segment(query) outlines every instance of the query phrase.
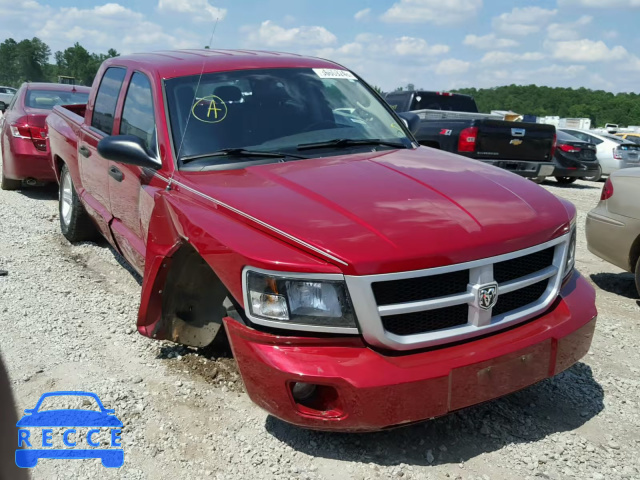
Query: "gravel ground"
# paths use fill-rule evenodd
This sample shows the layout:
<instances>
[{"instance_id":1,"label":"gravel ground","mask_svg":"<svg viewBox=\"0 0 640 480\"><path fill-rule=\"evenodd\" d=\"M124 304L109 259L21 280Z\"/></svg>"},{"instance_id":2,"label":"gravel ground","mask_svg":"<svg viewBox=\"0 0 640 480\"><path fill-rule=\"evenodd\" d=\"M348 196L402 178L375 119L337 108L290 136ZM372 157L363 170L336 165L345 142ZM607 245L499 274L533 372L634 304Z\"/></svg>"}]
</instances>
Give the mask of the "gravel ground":
<instances>
[{"instance_id":1,"label":"gravel ground","mask_svg":"<svg viewBox=\"0 0 640 480\"><path fill-rule=\"evenodd\" d=\"M9 270L9 276L0 278L0 318L4 331L0 345L11 379L19 410L33 407L42 392L80 389L96 392L108 408L113 408L125 425L122 436L126 459L122 469L104 469L97 460L42 460L32 472L33 479L100 478L152 479L163 478L342 479L512 479L517 478L640 479L640 439L639 380L640 308L632 277L587 252L583 230L579 234L577 266L598 289L599 321L592 349L585 360L557 377L507 397L425 423L382 433L351 435L305 431L278 421L254 406L245 394L232 358L208 358L204 353L141 337L134 330L140 291L140 277L123 267L123 260L104 243L70 246L58 231L56 189L40 189L0 193L0 267ZM564 188L550 181L543 187L576 203L582 230L587 211L597 203L602 185L582 182Z\"/></svg>"}]
</instances>

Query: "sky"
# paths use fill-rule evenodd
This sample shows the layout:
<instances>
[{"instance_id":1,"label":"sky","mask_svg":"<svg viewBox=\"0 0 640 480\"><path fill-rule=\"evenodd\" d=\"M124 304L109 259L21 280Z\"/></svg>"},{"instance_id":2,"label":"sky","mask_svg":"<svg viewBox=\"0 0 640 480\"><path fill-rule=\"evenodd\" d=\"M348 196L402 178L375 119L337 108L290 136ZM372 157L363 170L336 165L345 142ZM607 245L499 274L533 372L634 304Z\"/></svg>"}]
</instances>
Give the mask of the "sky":
<instances>
[{"instance_id":1,"label":"sky","mask_svg":"<svg viewBox=\"0 0 640 480\"><path fill-rule=\"evenodd\" d=\"M53 52L64 49L78 42L91 52L104 53L110 48L126 53L182 48L201 48L208 44L215 27L211 48L258 49L299 53L323 57L337 62L356 72L370 83L387 90L410 84L433 91L465 87L481 88L513 84L583 87L619 92L640 91L640 0L321 0L123 0L119 3L87 0L0 0L0 40L38 37L50 45Z\"/></svg>"}]
</instances>

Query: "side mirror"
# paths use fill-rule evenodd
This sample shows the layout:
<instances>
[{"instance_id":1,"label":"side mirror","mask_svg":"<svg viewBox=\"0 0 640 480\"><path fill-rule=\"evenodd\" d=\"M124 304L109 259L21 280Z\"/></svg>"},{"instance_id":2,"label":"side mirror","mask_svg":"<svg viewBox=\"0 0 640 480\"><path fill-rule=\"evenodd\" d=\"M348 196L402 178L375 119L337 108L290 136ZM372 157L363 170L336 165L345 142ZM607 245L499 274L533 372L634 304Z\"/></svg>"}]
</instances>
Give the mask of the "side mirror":
<instances>
[{"instance_id":1,"label":"side mirror","mask_svg":"<svg viewBox=\"0 0 640 480\"><path fill-rule=\"evenodd\" d=\"M99 154L104 158L115 162L143 167L153 169L159 169L161 166L160 162L147 151L146 147L141 139L132 135L116 135L106 137L99 141L97 148Z\"/></svg>"},{"instance_id":2,"label":"side mirror","mask_svg":"<svg viewBox=\"0 0 640 480\"><path fill-rule=\"evenodd\" d=\"M6 111L7 105L4 103L0 102L0 112L4 112L3 113Z\"/></svg>"},{"instance_id":3,"label":"side mirror","mask_svg":"<svg viewBox=\"0 0 640 480\"><path fill-rule=\"evenodd\" d=\"M415 134L418 130L420 126L420 118L417 114L410 112L401 112L397 114L403 121L412 134Z\"/></svg>"}]
</instances>

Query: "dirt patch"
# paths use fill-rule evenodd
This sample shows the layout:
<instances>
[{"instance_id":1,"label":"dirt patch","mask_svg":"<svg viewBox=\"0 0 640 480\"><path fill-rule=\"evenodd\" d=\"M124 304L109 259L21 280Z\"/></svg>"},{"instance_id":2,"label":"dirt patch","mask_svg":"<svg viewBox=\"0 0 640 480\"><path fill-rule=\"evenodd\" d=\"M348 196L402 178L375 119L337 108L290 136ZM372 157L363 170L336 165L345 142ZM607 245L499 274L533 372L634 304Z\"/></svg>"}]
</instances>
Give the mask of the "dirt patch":
<instances>
[{"instance_id":1,"label":"dirt patch","mask_svg":"<svg viewBox=\"0 0 640 480\"><path fill-rule=\"evenodd\" d=\"M235 360L229 352L225 351L213 353L207 349L199 349L176 345L165 345L160 348L158 358L166 360L166 366L173 371L180 374L196 375L212 385L235 392L244 392L244 386Z\"/></svg>"}]
</instances>

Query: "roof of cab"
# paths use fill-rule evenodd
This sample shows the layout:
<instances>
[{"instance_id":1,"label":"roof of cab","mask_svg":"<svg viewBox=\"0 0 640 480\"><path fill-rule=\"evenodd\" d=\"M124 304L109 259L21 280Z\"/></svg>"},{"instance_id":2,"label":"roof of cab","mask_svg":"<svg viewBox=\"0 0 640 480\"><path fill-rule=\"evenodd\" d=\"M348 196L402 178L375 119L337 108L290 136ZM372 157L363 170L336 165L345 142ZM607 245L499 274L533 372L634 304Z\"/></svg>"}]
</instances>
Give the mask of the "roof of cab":
<instances>
[{"instance_id":1,"label":"roof of cab","mask_svg":"<svg viewBox=\"0 0 640 480\"><path fill-rule=\"evenodd\" d=\"M133 54L116 57L106 60L107 65L139 66L151 72L155 72L162 78L172 78L180 76L198 75L202 72L207 73L238 70L270 68L345 68L327 60L287 53L267 51L203 49L193 49L189 50L175 50Z\"/></svg>"}]
</instances>

